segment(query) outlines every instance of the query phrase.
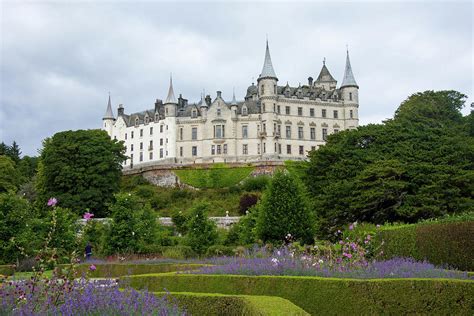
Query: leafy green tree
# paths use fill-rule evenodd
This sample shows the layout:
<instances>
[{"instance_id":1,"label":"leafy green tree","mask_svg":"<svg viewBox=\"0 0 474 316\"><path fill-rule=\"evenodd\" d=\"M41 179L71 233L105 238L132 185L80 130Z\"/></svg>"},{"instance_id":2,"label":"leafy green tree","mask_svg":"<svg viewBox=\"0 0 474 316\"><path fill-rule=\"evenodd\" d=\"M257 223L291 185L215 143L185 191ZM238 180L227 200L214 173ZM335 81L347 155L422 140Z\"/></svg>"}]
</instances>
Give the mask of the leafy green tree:
<instances>
[{"instance_id":1,"label":"leafy green tree","mask_svg":"<svg viewBox=\"0 0 474 316\"><path fill-rule=\"evenodd\" d=\"M264 193L259 205L259 209L256 229L257 235L262 241L267 242L279 243L285 240L286 236L290 234L292 239L300 241L307 244L313 243L314 239L314 219L308 206L303 187L294 175L282 172L277 172Z\"/></svg>"},{"instance_id":2,"label":"leafy green tree","mask_svg":"<svg viewBox=\"0 0 474 316\"><path fill-rule=\"evenodd\" d=\"M15 168L15 164L12 159L4 155L0 155L0 193L5 192L16 192L20 183L20 176L18 172Z\"/></svg>"},{"instance_id":3,"label":"leafy green tree","mask_svg":"<svg viewBox=\"0 0 474 316\"><path fill-rule=\"evenodd\" d=\"M208 248L216 243L218 236L216 224L207 217L207 212L210 205L203 203L201 203L192 208L189 219L188 224L188 231L186 235L186 241L187 245L191 247L196 253L200 254L204 254Z\"/></svg>"},{"instance_id":4,"label":"leafy green tree","mask_svg":"<svg viewBox=\"0 0 474 316\"><path fill-rule=\"evenodd\" d=\"M187 224L188 220L188 217L181 212L183 211L177 211L179 212L175 212L172 216L172 221L176 228L176 230L178 233L183 235L186 234L188 228Z\"/></svg>"},{"instance_id":5,"label":"leafy green tree","mask_svg":"<svg viewBox=\"0 0 474 316\"><path fill-rule=\"evenodd\" d=\"M125 160L123 143L111 139L105 131L97 130L63 131L44 141L44 146L41 152L37 183L38 199L39 205L44 205L47 200L53 196L57 198L60 206L74 210L77 214L81 214L88 208L98 217L103 217L107 215L107 205L113 201L115 192L119 191L119 183L121 175L121 163Z\"/></svg>"}]
</instances>

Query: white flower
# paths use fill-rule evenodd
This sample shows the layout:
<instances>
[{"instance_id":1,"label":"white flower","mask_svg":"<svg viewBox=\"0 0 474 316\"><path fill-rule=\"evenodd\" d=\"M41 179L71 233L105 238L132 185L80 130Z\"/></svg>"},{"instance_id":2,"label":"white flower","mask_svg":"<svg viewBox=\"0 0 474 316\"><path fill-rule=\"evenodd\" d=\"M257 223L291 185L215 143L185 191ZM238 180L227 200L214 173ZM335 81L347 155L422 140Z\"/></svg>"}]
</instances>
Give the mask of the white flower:
<instances>
[{"instance_id":1,"label":"white flower","mask_svg":"<svg viewBox=\"0 0 474 316\"><path fill-rule=\"evenodd\" d=\"M325 262L321 259L320 258L318 262L321 264Z\"/></svg>"},{"instance_id":2,"label":"white flower","mask_svg":"<svg viewBox=\"0 0 474 316\"><path fill-rule=\"evenodd\" d=\"M272 258L271 260L274 266L275 264L275 266L278 265L279 261L277 258L276 258Z\"/></svg>"},{"instance_id":3,"label":"white flower","mask_svg":"<svg viewBox=\"0 0 474 316\"><path fill-rule=\"evenodd\" d=\"M280 256L281 256L281 252L279 251L277 251L277 255Z\"/></svg>"}]
</instances>

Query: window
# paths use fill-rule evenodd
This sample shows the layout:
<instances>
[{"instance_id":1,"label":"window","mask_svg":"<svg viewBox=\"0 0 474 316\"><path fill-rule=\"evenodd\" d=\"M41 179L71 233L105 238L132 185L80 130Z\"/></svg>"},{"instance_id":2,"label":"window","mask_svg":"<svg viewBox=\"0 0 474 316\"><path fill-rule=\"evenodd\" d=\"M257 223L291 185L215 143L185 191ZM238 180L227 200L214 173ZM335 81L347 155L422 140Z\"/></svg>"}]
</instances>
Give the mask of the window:
<instances>
[{"instance_id":1,"label":"window","mask_svg":"<svg viewBox=\"0 0 474 316\"><path fill-rule=\"evenodd\" d=\"M247 125L243 125L242 128L242 138L248 138L248 127Z\"/></svg>"},{"instance_id":2,"label":"window","mask_svg":"<svg viewBox=\"0 0 474 316\"><path fill-rule=\"evenodd\" d=\"M183 157L183 147L180 147L180 157Z\"/></svg>"},{"instance_id":3,"label":"window","mask_svg":"<svg viewBox=\"0 0 474 316\"><path fill-rule=\"evenodd\" d=\"M248 153L248 146L247 144L243 144L243 148L242 153L243 155L247 155Z\"/></svg>"},{"instance_id":4,"label":"window","mask_svg":"<svg viewBox=\"0 0 474 316\"><path fill-rule=\"evenodd\" d=\"M163 125L160 125L160 133L163 133Z\"/></svg>"},{"instance_id":5,"label":"window","mask_svg":"<svg viewBox=\"0 0 474 316\"><path fill-rule=\"evenodd\" d=\"M310 108L310 116L313 117L315 116L315 113L314 108Z\"/></svg>"},{"instance_id":6,"label":"window","mask_svg":"<svg viewBox=\"0 0 474 316\"><path fill-rule=\"evenodd\" d=\"M277 128L277 135L280 136L281 134L281 125L278 125Z\"/></svg>"},{"instance_id":7,"label":"window","mask_svg":"<svg viewBox=\"0 0 474 316\"><path fill-rule=\"evenodd\" d=\"M265 103L262 104L263 108L263 112L265 112Z\"/></svg>"},{"instance_id":8,"label":"window","mask_svg":"<svg viewBox=\"0 0 474 316\"><path fill-rule=\"evenodd\" d=\"M215 145L212 145L211 148L211 155L215 155Z\"/></svg>"},{"instance_id":9,"label":"window","mask_svg":"<svg viewBox=\"0 0 474 316\"><path fill-rule=\"evenodd\" d=\"M149 148L147 149L152 150L153 150L153 142L151 139L149 142Z\"/></svg>"},{"instance_id":10,"label":"window","mask_svg":"<svg viewBox=\"0 0 474 316\"><path fill-rule=\"evenodd\" d=\"M125 147L125 152L127 152L127 146L123 146Z\"/></svg>"},{"instance_id":11,"label":"window","mask_svg":"<svg viewBox=\"0 0 474 316\"><path fill-rule=\"evenodd\" d=\"M353 110L350 110L349 114L350 112L350 117L352 120L353 116Z\"/></svg>"},{"instance_id":12,"label":"window","mask_svg":"<svg viewBox=\"0 0 474 316\"><path fill-rule=\"evenodd\" d=\"M277 87L278 86L274 85L274 94L277 94Z\"/></svg>"},{"instance_id":13,"label":"window","mask_svg":"<svg viewBox=\"0 0 474 316\"><path fill-rule=\"evenodd\" d=\"M315 151L316 150L316 146L311 146L311 151Z\"/></svg>"},{"instance_id":14,"label":"window","mask_svg":"<svg viewBox=\"0 0 474 316\"><path fill-rule=\"evenodd\" d=\"M277 105L273 104L273 112L276 112L276 106Z\"/></svg>"},{"instance_id":15,"label":"window","mask_svg":"<svg viewBox=\"0 0 474 316\"><path fill-rule=\"evenodd\" d=\"M217 147L217 153L216 151L217 155L219 155L221 154L221 145L220 145L215 146Z\"/></svg>"},{"instance_id":16,"label":"window","mask_svg":"<svg viewBox=\"0 0 474 316\"><path fill-rule=\"evenodd\" d=\"M323 128L322 131L322 137L325 142L327 139L327 128Z\"/></svg>"},{"instance_id":17,"label":"window","mask_svg":"<svg viewBox=\"0 0 474 316\"><path fill-rule=\"evenodd\" d=\"M136 118L135 121L135 126L138 126L139 124L139 118Z\"/></svg>"},{"instance_id":18,"label":"window","mask_svg":"<svg viewBox=\"0 0 474 316\"><path fill-rule=\"evenodd\" d=\"M261 153L261 145L259 144L257 144L257 154L260 155Z\"/></svg>"},{"instance_id":19,"label":"window","mask_svg":"<svg viewBox=\"0 0 474 316\"><path fill-rule=\"evenodd\" d=\"M225 125L215 125L214 128L214 138L224 138L225 136Z\"/></svg>"},{"instance_id":20,"label":"window","mask_svg":"<svg viewBox=\"0 0 474 316\"><path fill-rule=\"evenodd\" d=\"M198 117L197 116L197 110L195 109L193 109L191 113L191 117L194 118Z\"/></svg>"},{"instance_id":21,"label":"window","mask_svg":"<svg viewBox=\"0 0 474 316\"><path fill-rule=\"evenodd\" d=\"M183 138L183 129L182 126L179 130L179 140L181 140L182 142Z\"/></svg>"},{"instance_id":22,"label":"window","mask_svg":"<svg viewBox=\"0 0 474 316\"><path fill-rule=\"evenodd\" d=\"M310 138L311 140L315 140L316 138L315 128L310 128Z\"/></svg>"},{"instance_id":23,"label":"window","mask_svg":"<svg viewBox=\"0 0 474 316\"><path fill-rule=\"evenodd\" d=\"M133 164L133 154L131 154L130 157L130 162L132 166Z\"/></svg>"},{"instance_id":24,"label":"window","mask_svg":"<svg viewBox=\"0 0 474 316\"><path fill-rule=\"evenodd\" d=\"M140 129L140 137L143 137L143 129Z\"/></svg>"},{"instance_id":25,"label":"window","mask_svg":"<svg viewBox=\"0 0 474 316\"><path fill-rule=\"evenodd\" d=\"M264 86L262 83L261 88L261 93L263 96L264 92Z\"/></svg>"},{"instance_id":26,"label":"window","mask_svg":"<svg viewBox=\"0 0 474 316\"><path fill-rule=\"evenodd\" d=\"M153 127L150 127L150 135L153 135Z\"/></svg>"},{"instance_id":27,"label":"window","mask_svg":"<svg viewBox=\"0 0 474 316\"><path fill-rule=\"evenodd\" d=\"M334 133L338 133L339 131L339 129L334 129Z\"/></svg>"},{"instance_id":28,"label":"window","mask_svg":"<svg viewBox=\"0 0 474 316\"><path fill-rule=\"evenodd\" d=\"M291 154L291 145L287 145L287 154Z\"/></svg>"},{"instance_id":29,"label":"window","mask_svg":"<svg viewBox=\"0 0 474 316\"><path fill-rule=\"evenodd\" d=\"M353 100L352 93L351 91L349 94L349 100L352 101Z\"/></svg>"},{"instance_id":30,"label":"window","mask_svg":"<svg viewBox=\"0 0 474 316\"><path fill-rule=\"evenodd\" d=\"M168 116L168 109L166 106L165 111L165 115Z\"/></svg>"},{"instance_id":31,"label":"window","mask_svg":"<svg viewBox=\"0 0 474 316\"><path fill-rule=\"evenodd\" d=\"M276 154L277 150L277 144L275 141L274 146L274 151Z\"/></svg>"},{"instance_id":32,"label":"window","mask_svg":"<svg viewBox=\"0 0 474 316\"><path fill-rule=\"evenodd\" d=\"M337 119L338 117L338 111L336 110L333 111L334 117L335 118Z\"/></svg>"},{"instance_id":33,"label":"window","mask_svg":"<svg viewBox=\"0 0 474 316\"><path fill-rule=\"evenodd\" d=\"M303 112L302 107L298 107L298 116L302 116L303 115L302 112Z\"/></svg>"},{"instance_id":34,"label":"window","mask_svg":"<svg viewBox=\"0 0 474 316\"><path fill-rule=\"evenodd\" d=\"M117 140L117 136L114 136L114 140Z\"/></svg>"},{"instance_id":35,"label":"window","mask_svg":"<svg viewBox=\"0 0 474 316\"><path fill-rule=\"evenodd\" d=\"M217 116L220 116L221 114L221 109L219 108L217 108Z\"/></svg>"},{"instance_id":36,"label":"window","mask_svg":"<svg viewBox=\"0 0 474 316\"><path fill-rule=\"evenodd\" d=\"M197 146L192 146L192 156L197 156Z\"/></svg>"},{"instance_id":37,"label":"window","mask_svg":"<svg viewBox=\"0 0 474 316\"><path fill-rule=\"evenodd\" d=\"M134 146L132 143L130 146L130 150L133 151L134 150Z\"/></svg>"},{"instance_id":38,"label":"window","mask_svg":"<svg viewBox=\"0 0 474 316\"><path fill-rule=\"evenodd\" d=\"M159 120L159 115L157 112L155 115L155 122L158 122Z\"/></svg>"},{"instance_id":39,"label":"window","mask_svg":"<svg viewBox=\"0 0 474 316\"><path fill-rule=\"evenodd\" d=\"M299 153L300 155L304 155L304 146L299 146Z\"/></svg>"},{"instance_id":40,"label":"window","mask_svg":"<svg viewBox=\"0 0 474 316\"><path fill-rule=\"evenodd\" d=\"M322 117L325 118L326 118L326 109L322 109Z\"/></svg>"},{"instance_id":41,"label":"window","mask_svg":"<svg viewBox=\"0 0 474 316\"><path fill-rule=\"evenodd\" d=\"M248 110L246 106L243 106L242 109L242 115L244 116L248 115Z\"/></svg>"},{"instance_id":42,"label":"window","mask_svg":"<svg viewBox=\"0 0 474 316\"><path fill-rule=\"evenodd\" d=\"M290 106L286 106L285 109L285 113L286 115L290 115Z\"/></svg>"},{"instance_id":43,"label":"window","mask_svg":"<svg viewBox=\"0 0 474 316\"><path fill-rule=\"evenodd\" d=\"M277 113L280 114L281 114L281 108L279 104L277 107Z\"/></svg>"},{"instance_id":44,"label":"window","mask_svg":"<svg viewBox=\"0 0 474 316\"><path fill-rule=\"evenodd\" d=\"M159 153L161 159L162 157L163 159L163 148L160 148L160 155Z\"/></svg>"},{"instance_id":45,"label":"window","mask_svg":"<svg viewBox=\"0 0 474 316\"><path fill-rule=\"evenodd\" d=\"M131 131L131 139L135 138L134 137L134 131Z\"/></svg>"},{"instance_id":46,"label":"window","mask_svg":"<svg viewBox=\"0 0 474 316\"><path fill-rule=\"evenodd\" d=\"M148 124L149 122L149 118L147 115L145 118L145 124Z\"/></svg>"},{"instance_id":47,"label":"window","mask_svg":"<svg viewBox=\"0 0 474 316\"><path fill-rule=\"evenodd\" d=\"M127 140L127 133L125 133L125 140Z\"/></svg>"},{"instance_id":48,"label":"window","mask_svg":"<svg viewBox=\"0 0 474 316\"><path fill-rule=\"evenodd\" d=\"M197 127L193 127L192 130L192 140L197 140Z\"/></svg>"},{"instance_id":49,"label":"window","mask_svg":"<svg viewBox=\"0 0 474 316\"><path fill-rule=\"evenodd\" d=\"M298 137L299 139L303 139L303 128L304 127L300 126L298 128Z\"/></svg>"},{"instance_id":50,"label":"window","mask_svg":"<svg viewBox=\"0 0 474 316\"><path fill-rule=\"evenodd\" d=\"M161 138L160 141L160 146L163 146L163 138Z\"/></svg>"},{"instance_id":51,"label":"window","mask_svg":"<svg viewBox=\"0 0 474 316\"><path fill-rule=\"evenodd\" d=\"M289 139L291 138L291 126L286 126L286 138Z\"/></svg>"},{"instance_id":52,"label":"window","mask_svg":"<svg viewBox=\"0 0 474 316\"><path fill-rule=\"evenodd\" d=\"M149 152L149 160L153 160L153 152Z\"/></svg>"},{"instance_id":53,"label":"window","mask_svg":"<svg viewBox=\"0 0 474 316\"><path fill-rule=\"evenodd\" d=\"M266 153L266 143L263 143L263 153Z\"/></svg>"},{"instance_id":54,"label":"window","mask_svg":"<svg viewBox=\"0 0 474 316\"><path fill-rule=\"evenodd\" d=\"M140 162L144 161L143 160L143 152L140 152L139 159Z\"/></svg>"},{"instance_id":55,"label":"window","mask_svg":"<svg viewBox=\"0 0 474 316\"><path fill-rule=\"evenodd\" d=\"M277 129L277 125L278 124L274 123L274 128L273 129L274 135L276 135Z\"/></svg>"},{"instance_id":56,"label":"window","mask_svg":"<svg viewBox=\"0 0 474 316\"><path fill-rule=\"evenodd\" d=\"M224 144L223 147L223 154L226 155L227 153L227 144Z\"/></svg>"},{"instance_id":57,"label":"window","mask_svg":"<svg viewBox=\"0 0 474 316\"><path fill-rule=\"evenodd\" d=\"M282 152L282 148L281 144L278 144L278 154L281 154Z\"/></svg>"},{"instance_id":58,"label":"window","mask_svg":"<svg viewBox=\"0 0 474 316\"><path fill-rule=\"evenodd\" d=\"M143 142L140 142L140 150L143 150Z\"/></svg>"},{"instance_id":59,"label":"window","mask_svg":"<svg viewBox=\"0 0 474 316\"><path fill-rule=\"evenodd\" d=\"M266 133L266 123L263 123L263 132Z\"/></svg>"}]
</instances>

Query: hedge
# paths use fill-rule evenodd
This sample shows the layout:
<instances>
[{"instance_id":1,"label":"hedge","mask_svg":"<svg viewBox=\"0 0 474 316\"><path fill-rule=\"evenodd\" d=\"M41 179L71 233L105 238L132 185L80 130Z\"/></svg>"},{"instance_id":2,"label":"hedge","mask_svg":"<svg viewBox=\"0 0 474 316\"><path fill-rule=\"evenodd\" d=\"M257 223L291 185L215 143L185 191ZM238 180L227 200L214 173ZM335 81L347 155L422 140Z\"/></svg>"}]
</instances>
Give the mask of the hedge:
<instances>
[{"instance_id":1,"label":"hedge","mask_svg":"<svg viewBox=\"0 0 474 316\"><path fill-rule=\"evenodd\" d=\"M265 296L231 295L227 295L211 293L172 292L166 294L170 295L170 301L177 304L180 308L185 308L188 313L192 315L205 315L209 316L228 315L239 315L258 316L262 315L283 316L291 315L298 316L309 315L304 310L287 300L279 297ZM166 292L156 293L158 295L165 295Z\"/></svg>"},{"instance_id":2,"label":"hedge","mask_svg":"<svg viewBox=\"0 0 474 316\"><path fill-rule=\"evenodd\" d=\"M230 187L237 184L250 175L254 168L253 166L239 167L234 167L230 168L228 165L222 164L215 164L206 169L202 168L186 169L175 170L174 172L179 178L181 182L196 188L221 188Z\"/></svg>"},{"instance_id":3,"label":"hedge","mask_svg":"<svg viewBox=\"0 0 474 316\"><path fill-rule=\"evenodd\" d=\"M408 314L432 313L437 314L471 314L474 309L474 281L466 280L431 279L376 279L366 280L308 277L272 276L203 275L166 273L124 277L123 282L137 289L146 288L151 291L161 291L165 289L172 292L187 292L233 294L275 296L285 298L311 314L397 314L401 313Z\"/></svg>"},{"instance_id":4,"label":"hedge","mask_svg":"<svg viewBox=\"0 0 474 316\"><path fill-rule=\"evenodd\" d=\"M474 228L474 221L468 221L464 222L455 222L425 223L414 225L395 226L383 229L376 234L375 238L375 242L380 245L383 241L381 248L384 258L401 257L410 257L420 260L426 260L436 265L448 266L454 268L466 271L474 271Z\"/></svg>"},{"instance_id":5,"label":"hedge","mask_svg":"<svg viewBox=\"0 0 474 316\"><path fill-rule=\"evenodd\" d=\"M81 264L76 267L79 274L88 273L88 276L93 277L118 277L130 275L171 272L178 271L191 270L204 266L201 264L177 264L173 263L155 264L121 264L108 263L104 264L94 264L96 270L91 272L90 268L91 264ZM68 268L68 265L61 265L60 269Z\"/></svg>"},{"instance_id":6,"label":"hedge","mask_svg":"<svg viewBox=\"0 0 474 316\"><path fill-rule=\"evenodd\" d=\"M0 275L9 276L14 274L15 270L15 266L13 265L0 265Z\"/></svg>"}]
</instances>

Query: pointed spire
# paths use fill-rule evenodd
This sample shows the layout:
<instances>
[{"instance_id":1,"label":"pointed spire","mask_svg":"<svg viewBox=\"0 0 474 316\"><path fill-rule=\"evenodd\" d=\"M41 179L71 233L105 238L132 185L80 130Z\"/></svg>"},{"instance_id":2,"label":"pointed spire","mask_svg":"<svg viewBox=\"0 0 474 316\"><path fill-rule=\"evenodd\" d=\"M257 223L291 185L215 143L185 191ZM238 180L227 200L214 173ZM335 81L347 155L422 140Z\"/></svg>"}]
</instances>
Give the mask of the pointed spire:
<instances>
[{"instance_id":1,"label":"pointed spire","mask_svg":"<svg viewBox=\"0 0 474 316\"><path fill-rule=\"evenodd\" d=\"M235 88L233 88L233 96L232 100L231 105L237 105L237 102L235 96Z\"/></svg>"},{"instance_id":2,"label":"pointed spire","mask_svg":"<svg viewBox=\"0 0 474 316\"><path fill-rule=\"evenodd\" d=\"M267 39L266 46L266 50L264 63L262 71L259 77L259 79L261 78L268 77L277 79L272 63L270 53L268 44L268 40Z\"/></svg>"},{"instance_id":3,"label":"pointed spire","mask_svg":"<svg viewBox=\"0 0 474 316\"><path fill-rule=\"evenodd\" d=\"M351 86L359 88L359 87L356 82L353 74L350 62L348 49L347 48L346 62L344 75L343 80L341 86L341 88L345 87L349 87Z\"/></svg>"},{"instance_id":4,"label":"pointed spire","mask_svg":"<svg viewBox=\"0 0 474 316\"><path fill-rule=\"evenodd\" d=\"M205 94L204 92L201 96L201 107L206 107L208 106L205 99Z\"/></svg>"},{"instance_id":5,"label":"pointed spire","mask_svg":"<svg viewBox=\"0 0 474 316\"><path fill-rule=\"evenodd\" d=\"M104 119L113 119L113 120L115 119L113 113L111 103L110 91L109 93L108 104L106 112L103 118Z\"/></svg>"},{"instance_id":6,"label":"pointed spire","mask_svg":"<svg viewBox=\"0 0 474 316\"><path fill-rule=\"evenodd\" d=\"M172 75L170 73L170 84L169 88L168 95L164 104L177 104L177 101L174 94L172 79Z\"/></svg>"}]
</instances>

